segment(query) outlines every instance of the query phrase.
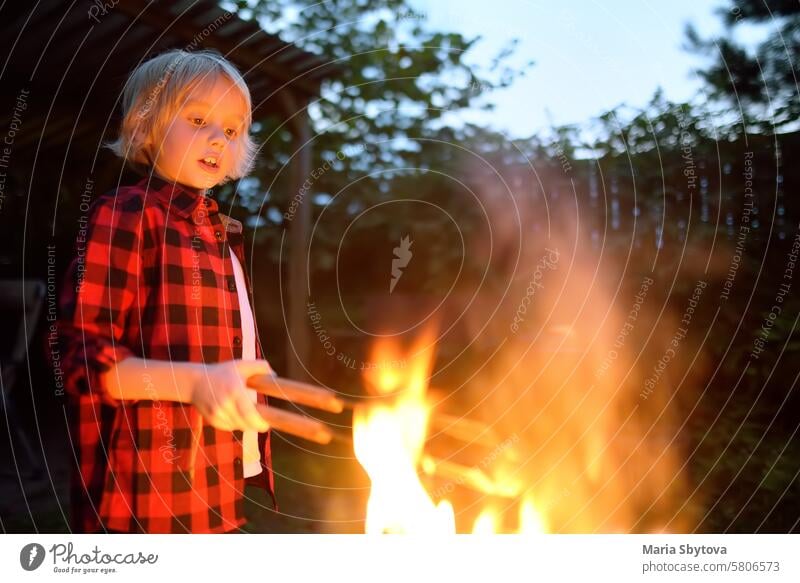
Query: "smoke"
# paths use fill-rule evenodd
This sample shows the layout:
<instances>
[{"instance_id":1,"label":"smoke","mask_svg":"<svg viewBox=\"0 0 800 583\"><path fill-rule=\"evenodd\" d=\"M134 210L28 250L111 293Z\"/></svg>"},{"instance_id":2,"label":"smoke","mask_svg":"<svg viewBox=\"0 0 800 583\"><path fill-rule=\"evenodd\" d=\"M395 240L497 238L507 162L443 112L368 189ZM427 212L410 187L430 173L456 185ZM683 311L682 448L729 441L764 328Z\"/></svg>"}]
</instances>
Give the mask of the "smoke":
<instances>
[{"instance_id":1,"label":"smoke","mask_svg":"<svg viewBox=\"0 0 800 583\"><path fill-rule=\"evenodd\" d=\"M646 249L628 248L604 247L583 223L580 205L574 195L557 201L538 195L507 193L484 183L479 190L488 215L487 233L468 250L473 261L484 262L494 285L478 281L466 282L450 306L453 313L466 313L446 342L461 342L459 359L436 363L461 381L442 397L436 407L465 417L482 420L501 443L514 442L487 469L494 478L519 488L519 496L495 501L463 490L453 506L475 512L489 503L516 517L521 501L531 499L552 532L687 532L696 525L699 500L693 499L685 465L687 450L680 430L682 406L696 394L690 369L702 370L703 355L696 353L684 315L667 307L665 273L653 273ZM486 454L473 445L452 451L453 458L477 464Z\"/></svg>"}]
</instances>

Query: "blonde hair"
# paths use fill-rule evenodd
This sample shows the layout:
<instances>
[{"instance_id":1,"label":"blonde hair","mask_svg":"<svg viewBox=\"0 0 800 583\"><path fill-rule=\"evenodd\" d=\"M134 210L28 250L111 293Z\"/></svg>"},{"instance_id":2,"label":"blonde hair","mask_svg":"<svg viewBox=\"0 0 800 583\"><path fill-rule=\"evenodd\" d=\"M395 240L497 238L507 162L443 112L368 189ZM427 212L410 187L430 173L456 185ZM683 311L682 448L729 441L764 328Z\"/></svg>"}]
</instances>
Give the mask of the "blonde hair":
<instances>
[{"instance_id":1,"label":"blonde hair","mask_svg":"<svg viewBox=\"0 0 800 583\"><path fill-rule=\"evenodd\" d=\"M223 77L227 78L240 92L246 107L246 115L243 128L239 135L240 145L239 157L227 179L237 179L245 176L251 171L254 164L257 145L250 135L252 101L248 87L238 70L218 52L210 50L190 52L175 48L138 65L126 82L123 93L123 116L118 139L105 145L120 157L139 168L152 166L154 153L148 149L147 143L156 144L183 104L188 94L199 85Z\"/></svg>"}]
</instances>

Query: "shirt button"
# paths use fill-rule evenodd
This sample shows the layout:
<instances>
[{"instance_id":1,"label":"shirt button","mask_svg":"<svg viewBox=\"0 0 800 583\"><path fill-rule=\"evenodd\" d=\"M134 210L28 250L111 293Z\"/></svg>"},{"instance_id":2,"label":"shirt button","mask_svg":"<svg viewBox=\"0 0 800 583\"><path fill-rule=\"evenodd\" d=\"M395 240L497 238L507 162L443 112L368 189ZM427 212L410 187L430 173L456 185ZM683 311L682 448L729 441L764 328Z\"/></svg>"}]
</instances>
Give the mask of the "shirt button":
<instances>
[{"instance_id":1,"label":"shirt button","mask_svg":"<svg viewBox=\"0 0 800 583\"><path fill-rule=\"evenodd\" d=\"M235 457L233 461L234 461L234 465L238 466L242 464L242 459L239 457Z\"/></svg>"},{"instance_id":2,"label":"shirt button","mask_svg":"<svg viewBox=\"0 0 800 583\"><path fill-rule=\"evenodd\" d=\"M228 283L228 290L231 292L235 292L236 290L236 286L235 281L229 280Z\"/></svg>"},{"instance_id":3,"label":"shirt button","mask_svg":"<svg viewBox=\"0 0 800 583\"><path fill-rule=\"evenodd\" d=\"M208 197L204 197L203 199L203 203L205 207L207 207L211 206L211 202L209 198Z\"/></svg>"},{"instance_id":4,"label":"shirt button","mask_svg":"<svg viewBox=\"0 0 800 583\"><path fill-rule=\"evenodd\" d=\"M233 342L235 346L239 346L242 344L242 340L240 336L236 335L238 336L234 336L233 341Z\"/></svg>"},{"instance_id":5,"label":"shirt button","mask_svg":"<svg viewBox=\"0 0 800 583\"><path fill-rule=\"evenodd\" d=\"M215 238L218 240L222 240L223 236L222 232L220 231L215 231Z\"/></svg>"}]
</instances>

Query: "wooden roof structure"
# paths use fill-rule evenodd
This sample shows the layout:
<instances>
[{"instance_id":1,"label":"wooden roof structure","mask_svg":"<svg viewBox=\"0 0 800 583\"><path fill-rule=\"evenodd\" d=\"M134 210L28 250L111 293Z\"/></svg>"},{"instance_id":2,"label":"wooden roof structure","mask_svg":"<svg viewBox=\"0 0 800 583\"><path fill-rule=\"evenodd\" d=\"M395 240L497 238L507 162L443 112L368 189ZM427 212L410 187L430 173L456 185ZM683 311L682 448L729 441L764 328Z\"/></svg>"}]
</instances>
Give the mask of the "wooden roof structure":
<instances>
[{"instance_id":1,"label":"wooden roof structure","mask_svg":"<svg viewBox=\"0 0 800 583\"><path fill-rule=\"evenodd\" d=\"M300 104L318 95L322 80L337 73L326 57L309 53L266 32L255 22L243 20L223 9L213 0L180 0L172 2L145 0L119 0L115 2L65 2L61 0L39 0L34 2L7 3L0 15L1 77L4 108L0 109L0 129L12 122L14 94L23 87L30 92L32 101L25 116L25 135L18 138L15 147L37 142L68 140L77 148L87 137L91 142L96 136L98 123L112 130L119 111L118 100L125 79L138 62L171 48L215 48L235 63L242 72L252 93L255 115L286 115L285 98L288 93Z\"/></svg>"}]
</instances>

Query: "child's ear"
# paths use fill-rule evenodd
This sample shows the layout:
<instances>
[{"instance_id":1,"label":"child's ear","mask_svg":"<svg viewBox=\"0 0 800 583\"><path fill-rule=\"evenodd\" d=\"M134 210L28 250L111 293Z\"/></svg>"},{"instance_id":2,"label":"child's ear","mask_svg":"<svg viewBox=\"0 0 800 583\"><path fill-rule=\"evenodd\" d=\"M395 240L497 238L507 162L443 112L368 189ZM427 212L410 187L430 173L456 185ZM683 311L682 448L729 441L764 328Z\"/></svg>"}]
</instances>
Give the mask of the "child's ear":
<instances>
[{"instance_id":1,"label":"child's ear","mask_svg":"<svg viewBox=\"0 0 800 583\"><path fill-rule=\"evenodd\" d=\"M134 129L133 136L133 142L141 147L147 146L149 140L145 133L142 129L138 127Z\"/></svg>"},{"instance_id":2,"label":"child's ear","mask_svg":"<svg viewBox=\"0 0 800 583\"><path fill-rule=\"evenodd\" d=\"M142 152L148 160L152 161L153 153L153 142L150 136L138 127L134 132L134 138L133 140L138 150Z\"/></svg>"},{"instance_id":3,"label":"child's ear","mask_svg":"<svg viewBox=\"0 0 800 583\"><path fill-rule=\"evenodd\" d=\"M153 154L152 143L148 138L143 141L137 142L137 148L136 148L141 155L147 162L148 164L152 164L153 160Z\"/></svg>"}]
</instances>

